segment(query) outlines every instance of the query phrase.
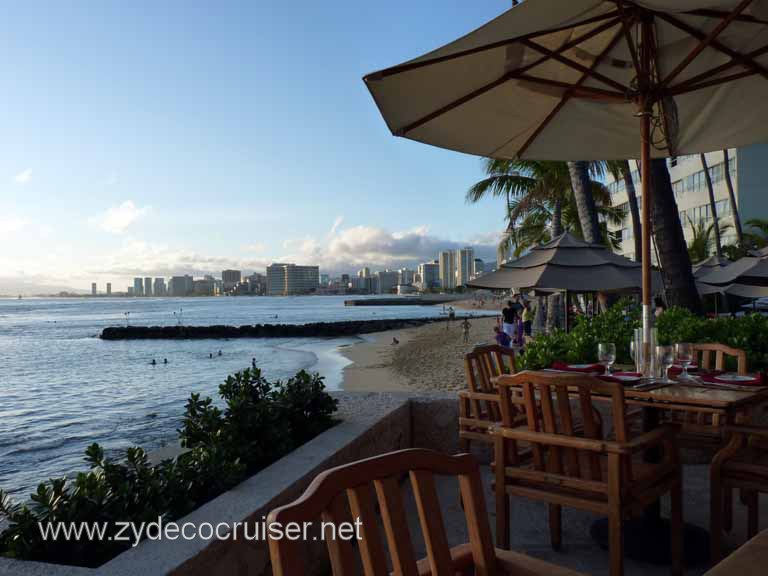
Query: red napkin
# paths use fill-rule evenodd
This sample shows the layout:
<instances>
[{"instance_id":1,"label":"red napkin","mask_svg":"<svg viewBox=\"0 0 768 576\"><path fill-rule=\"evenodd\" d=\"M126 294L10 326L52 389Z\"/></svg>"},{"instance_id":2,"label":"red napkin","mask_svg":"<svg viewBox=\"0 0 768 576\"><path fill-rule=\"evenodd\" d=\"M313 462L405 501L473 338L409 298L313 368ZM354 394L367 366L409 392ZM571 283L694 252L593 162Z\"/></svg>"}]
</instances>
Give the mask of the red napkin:
<instances>
[{"instance_id":1,"label":"red napkin","mask_svg":"<svg viewBox=\"0 0 768 576\"><path fill-rule=\"evenodd\" d=\"M617 376L633 377L640 378L642 374L635 372L614 372L610 375L603 374L598 376L599 379L610 382L626 383L627 382L614 377Z\"/></svg>"},{"instance_id":2,"label":"red napkin","mask_svg":"<svg viewBox=\"0 0 768 576\"><path fill-rule=\"evenodd\" d=\"M752 380L735 381L717 378L719 374L723 374L723 372L712 372L708 374L703 374L698 377L705 382L725 384L729 384L749 386L760 386L764 384L762 373L756 374Z\"/></svg>"},{"instance_id":3,"label":"red napkin","mask_svg":"<svg viewBox=\"0 0 768 576\"><path fill-rule=\"evenodd\" d=\"M588 366L582 367L572 367L572 366L562 362L553 362L552 368L556 370L584 373L594 373L596 372L601 374L605 372L605 368L602 364L596 363Z\"/></svg>"}]
</instances>

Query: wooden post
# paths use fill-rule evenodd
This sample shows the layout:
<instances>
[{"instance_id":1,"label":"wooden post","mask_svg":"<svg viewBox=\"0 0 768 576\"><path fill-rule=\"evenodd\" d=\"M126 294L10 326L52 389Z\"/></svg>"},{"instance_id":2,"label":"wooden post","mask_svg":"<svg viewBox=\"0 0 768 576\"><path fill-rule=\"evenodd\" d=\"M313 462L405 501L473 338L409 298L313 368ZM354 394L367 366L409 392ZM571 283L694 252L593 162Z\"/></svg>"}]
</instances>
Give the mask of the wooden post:
<instances>
[{"instance_id":1,"label":"wooden post","mask_svg":"<svg viewBox=\"0 0 768 576\"><path fill-rule=\"evenodd\" d=\"M640 48L640 62L642 70L640 76L640 95L638 104L640 121L641 147L640 162L641 175L642 267L642 307L644 375L650 376L651 361L651 352L650 347L653 322L653 316L651 304L652 286L651 279L651 204L650 147L651 131L650 127L653 104L648 93L650 88L652 37L650 28L652 21L646 16L642 22L642 40Z\"/></svg>"}]
</instances>

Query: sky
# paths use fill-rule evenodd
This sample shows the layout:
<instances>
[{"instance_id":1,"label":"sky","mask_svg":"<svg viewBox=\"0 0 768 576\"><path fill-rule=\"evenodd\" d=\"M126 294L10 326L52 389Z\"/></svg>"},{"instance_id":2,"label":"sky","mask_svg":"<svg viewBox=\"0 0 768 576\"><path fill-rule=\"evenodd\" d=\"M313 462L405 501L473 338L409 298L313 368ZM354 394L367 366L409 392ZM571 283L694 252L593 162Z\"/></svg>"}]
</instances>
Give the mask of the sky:
<instances>
[{"instance_id":1,"label":"sky","mask_svg":"<svg viewBox=\"0 0 768 576\"><path fill-rule=\"evenodd\" d=\"M467 206L463 194L483 175L480 159L391 137L361 79L364 74L410 59L464 34L509 8L509 0L390 0L386 2L281 0L216 1L8 0L0 5L0 268L0 293L28 285L84 288L112 281L114 290L124 290L133 276L216 273L229 267L261 272L272 260L321 265L321 273L353 272L365 264L374 268L399 267L434 258L439 250L473 244L480 256L492 260L498 235L504 226L502 202L491 199Z\"/></svg>"}]
</instances>

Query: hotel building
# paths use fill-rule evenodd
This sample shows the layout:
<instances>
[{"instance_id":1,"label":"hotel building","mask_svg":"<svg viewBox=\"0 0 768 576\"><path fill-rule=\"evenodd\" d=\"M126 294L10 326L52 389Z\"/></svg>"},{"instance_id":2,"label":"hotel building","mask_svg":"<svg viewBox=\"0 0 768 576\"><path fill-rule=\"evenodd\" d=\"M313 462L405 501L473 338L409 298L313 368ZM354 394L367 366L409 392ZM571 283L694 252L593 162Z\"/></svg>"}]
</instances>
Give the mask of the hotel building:
<instances>
[{"instance_id":1,"label":"hotel building","mask_svg":"<svg viewBox=\"0 0 768 576\"><path fill-rule=\"evenodd\" d=\"M292 295L309 294L317 291L320 283L319 266L301 266L293 264L278 263L274 263L267 267L267 295L274 296L285 296Z\"/></svg>"},{"instance_id":2,"label":"hotel building","mask_svg":"<svg viewBox=\"0 0 768 576\"><path fill-rule=\"evenodd\" d=\"M729 168L742 227L746 229L745 222L750 219L768 217L768 197L765 193L765 184L768 180L768 144L758 144L742 148L729 150ZM698 227L702 221L707 228L712 221L706 178L700 156L696 154L670 158L668 162L672 185L686 240L690 242L693 237L693 226ZM713 187L722 245L734 244L736 240L732 214L725 174L724 154L721 150L705 154ZM626 215L622 224L618 226L608 223L609 231L620 231L622 240L619 252L630 258L635 258L633 230L628 208L628 200L623 180L616 182L609 176L606 183L611 193L612 205L625 207ZM636 161L629 161L638 198L638 208L641 201L639 176ZM652 260L656 262L656 254L652 244ZM714 254L714 244L709 251Z\"/></svg>"},{"instance_id":3,"label":"hotel building","mask_svg":"<svg viewBox=\"0 0 768 576\"><path fill-rule=\"evenodd\" d=\"M470 247L466 247L456 251L456 286L464 286L474 277L474 250Z\"/></svg>"},{"instance_id":4,"label":"hotel building","mask_svg":"<svg viewBox=\"0 0 768 576\"><path fill-rule=\"evenodd\" d=\"M417 282L422 290L435 289L440 287L440 267L438 261L431 262L426 262L418 265L417 274Z\"/></svg>"},{"instance_id":5,"label":"hotel building","mask_svg":"<svg viewBox=\"0 0 768 576\"><path fill-rule=\"evenodd\" d=\"M145 277L144 280L144 296L151 296L153 295L152 286L152 278L150 277Z\"/></svg>"},{"instance_id":6,"label":"hotel building","mask_svg":"<svg viewBox=\"0 0 768 576\"><path fill-rule=\"evenodd\" d=\"M456 278L455 253L451 250L440 252L438 260L439 266L439 275L441 288L444 290L453 290L456 286Z\"/></svg>"},{"instance_id":7,"label":"hotel building","mask_svg":"<svg viewBox=\"0 0 768 576\"><path fill-rule=\"evenodd\" d=\"M135 277L133 287L133 296L143 296L143 279L139 277Z\"/></svg>"}]
</instances>

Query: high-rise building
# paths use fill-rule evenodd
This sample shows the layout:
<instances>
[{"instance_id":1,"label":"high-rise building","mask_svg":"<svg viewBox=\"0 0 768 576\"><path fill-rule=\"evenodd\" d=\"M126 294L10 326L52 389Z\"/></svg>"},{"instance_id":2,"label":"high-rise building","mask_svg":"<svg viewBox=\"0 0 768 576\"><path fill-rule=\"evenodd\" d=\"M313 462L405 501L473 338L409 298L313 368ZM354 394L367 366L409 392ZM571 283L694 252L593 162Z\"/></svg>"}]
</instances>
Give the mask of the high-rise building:
<instances>
[{"instance_id":1,"label":"high-rise building","mask_svg":"<svg viewBox=\"0 0 768 576\"><path fill-rule=\"evenodd\" d=\"M152 286L152 278L150 277L145 277L144 280L144 296L151 296L153 295Z\"/></svg>"},{"instance_id":2,"label":"high-rise building","mask_svg":"<svg viewBox=\"0 0 768 576\"><path fill-rule=\"evenodd\" d=\"M136 277L135 279L134 277L133 295L136 296L142 296L144 295L143 286L143 279L140 277Z\"/></svg>"},{"instance_id":3,"label":"high-rise building","mask_svg":"<svg viewBox=\"0 0 768 576\"><path fill-rule=\"evenodd\" d=\"M210 276L203 279L193 280L193 284L192 293L196 296L210 296L214 295L215 285L215 280Z\"/></svg>"},{"instance_id":4,"label":"high-rise building","mask_svg":"<svg viewBox=\"0 0 768 576\"><path fill-rule=\"evenodd\" d=\"M370 268L366 267L363 267L363 268L359 270L357 274L358 278L369 278L371 275Z\"/></svg>"},{"instance_id":5,"label":"high-rise building","mask_svg":"<svg viewBox=\"0 0 768 576\"><path fill-rule=\"evenodd\" d=\"M478 278L485 273L485 265L482 259L476 258L475 257L473 265L473 271L472 278Z\"/></svg>"},{"instance_id":6,"label":"high-rise building","mask_svg":"<svg viewBox=\"0 0 768 576\"><path fill-rule=\"evenodd\" d=\"M456 286L456 277L455 252L450 250L439 252L438 264L439 262L439 269L440 285L443 290L453 290Z\"/></svg>"},{"instance_id":7,"label":"high-rise building","mask_svg":"<svg viewBox=\"0 0 768 576\"><path fill-rule=\"evenodd\" d=\"M768 144L763 143L729 150L729 170L742 227L748 219L765 218L768 213L768 197L764 192L765 183L768 178ZM693 237L693 229L703 223L705 228L711 224L712 217L706 180L700 154L675 157L667 160L672 185L686 241L690 242ZM736 240L731 207L728 190L723 151L718 151L705 154L712 183L718 220L721 229L730 224L721 234L721 245L735 244ZM609 176L606 183L610 192L612 205L624 208L626 215L622 223L618 225L608 222L609 231L621 234L621 246L618 252L630 258L635 258L634 235L628 205L628 198L624 180L615 181ZM639 207L641 200L641 186L636 162L630 161L631 175L635 184ZM656 264L656 254L652 249L651 254L652 259ZM710 247L710 253L714 253L714 243Z\"/></svg>"},{"instance_id":8,"label":"high-rise building","mask_svg":"<svg viewBox=\"0 0 768 576\"><path fill-rule=\"evenodd\" d=\"M461 287L466 285L473 278L474 264L474 250L470 247L466 247L456 251L456 285Z\"/></svg>"},{"instance_id":9,"label":"high-rise building","mask_svg":"<svg viewBox=\"0 0 768 576\"><path fill-rule=\"evenodd\" d=\"M254 273L245 279L248 285L248 293L256 295L263 295L266 293L267 283L267 279L265 275L258 273Z\"/></svg>"},{"instance_id":10,"label":"high-rise building","mask_svg":"<svg viewBox=\"0 0 768 576\"><path fill-rule=\"evenodd\" d=\"M170 278L168 285L168 291L170 296L179 297L187 296L193 293L194 287L194 282L192 276L187 275L183 276L174 276Z\"/></svg>"},{"instance_id":11,"label":"high-rise building","mask_svg":"<svg viewBox=\"0 0 768 576\"><path fill-rule=\"evenodd\" d=\"M242 280L242 275L240 270L222 270L222 288L225 293L229 292Z\"/></svg>"},{"instance_id":12,"label":"high-rise building","mask_svg":"<svg viewBox=\"0 0 768 576\"><path fill-rule=\"evenodd\" d=\"M423 290L435 289L440 287L440 269L438 261L419 264L417 272L419 285L422 291Z\"/></svg>"},{"instance_id":13,"label":"high-rise building","mask_svg":"<svg viewBox=\"0 0 768 576\"><path fill-rule=\"evenodd\" d=\"M320 284L323 286L328 286L330 283L330 278L329 274L320 274Z\"/></svg>"},{"instance_id":14,"label":"high-rise building","mask_svg":"<svg viewBox=\"0 0 768 576\"><path fill-rule=\"evenodd\" d=\"M165 296L167 293L165 279L161 277L155 277L153 284L153 294L156 296Z\"/></svg>"},{"instance_id":15,"label":"high-rise building","mask_svg":"<svg viewBox=\"0 0 768 576\"><path fill-rule=\"evenodd\" d=\"M273 263L267 269L267 295L293 295L308 294L317 291L319 284L319 266L302 266L293 264L277 263Z\"/></svg>"},{"instance_id":16,"label":"high-rise building","mask_svg":"<svg viewBox=\"0 0 768 576\"><path fill-rule=\"evenodd\" d=\"M107 296L111 296L112 292L112 284L108 282L107 284L106 282L106 294Z\"/></svg>"},{"instance_id":17,"label":"high-rise building","mask_svg":"<svg viewBox=\"0 0 768 576\"><path fill-rule=\"evenodd\" d=\"M127 289L127 294L129 297L134 296L134 287L132 286L128 286Z\"/></svg>"},{"instance_id":18,"label":"high-rise building","mask_svg":"<svg viewBox=\"0 0 768 576\"><path fill-rule=\"evenodd\" d=\"M97 294L97 283L93 282L91 285L91 292L92 296L96 296Z\"/></svg>"},{"instance_id":19,"label":"high-rise building","mask_svg":"<svg viewBox=\"0 0 768 576\"><path fill-rule=\"evenodd\" d=\"M412 285L414 282L415 273L412 269L402 268L398 271L398 285Z\"/></svg>"},{"instance_id":20,"label":"high-rise building","mask_svg":"<svg viewBox=\"0 0 768 576\"><path fill-rule=\"evenodd\" d=\"M384 270L386 271L380 271L375 273L376 283L376 293L381 294L389 294L395 292L398 284L399 277L399 273L396 271Z\"/></svg>"}]
</instances>

